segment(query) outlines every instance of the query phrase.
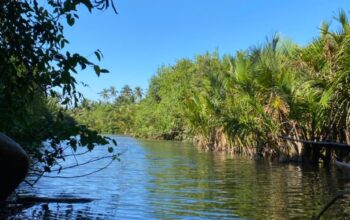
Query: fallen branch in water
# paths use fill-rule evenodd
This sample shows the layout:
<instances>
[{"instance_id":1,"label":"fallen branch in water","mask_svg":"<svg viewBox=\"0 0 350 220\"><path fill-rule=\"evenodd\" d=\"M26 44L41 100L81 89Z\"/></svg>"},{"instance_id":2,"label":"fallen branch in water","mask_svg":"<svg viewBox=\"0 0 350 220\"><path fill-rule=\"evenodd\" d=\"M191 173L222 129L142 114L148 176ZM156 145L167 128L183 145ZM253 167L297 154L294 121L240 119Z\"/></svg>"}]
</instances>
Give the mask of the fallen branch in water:
<instances>
[{"instance_id":1,"label":"fallen branch in water","mask_svg":"<svg viewBox=\"0 0 350 220\"><path fill-rule=\"evenodd\" d=\"M66 197L46 197L28 196L19 196L15 202L18 203L88 203L94 201L95 199L88 198L84 198Z\"/></svg>"},{"instance_id":2,"label":"fallen branch in water","mask_svg":"<svg viewBox=\"0 0 350 220\"><path fill-rule=\"evenodd\" d=\"M319 220L323 214L327 211L328 208L332 205L339 199L345 198L343 197L350 192L350 191L346 191L344 192L338 193L338 195L337 195L331 200L326 204L317 216L313 216L312 219L313 220Z\"/></svg>"}]
</instances>

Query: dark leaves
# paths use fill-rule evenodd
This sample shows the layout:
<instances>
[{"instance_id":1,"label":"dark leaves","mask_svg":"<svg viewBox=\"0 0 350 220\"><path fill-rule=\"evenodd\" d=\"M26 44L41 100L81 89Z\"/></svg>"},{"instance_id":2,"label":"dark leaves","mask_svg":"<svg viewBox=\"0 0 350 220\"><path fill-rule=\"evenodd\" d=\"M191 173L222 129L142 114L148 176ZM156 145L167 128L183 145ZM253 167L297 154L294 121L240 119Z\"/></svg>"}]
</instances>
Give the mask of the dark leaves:
<instances>
[{"instance_id":1,"label":"dark leaves","mask_svg":"<svg viewBox=\"0 0 350 220\"><path fill-rule=\"evenodd\" d=\"M113 153L114 150L113 147L108 147L108 151L109 153Z\"/></svg>"},{"instance_id":2,"label":"dark leaves","mask_svg":"<svg viewBox=\"0 0 350 220\"><path fill-rule=\"evenodd\" d=\"M49 0L45 3L41 1L0 1L0 8L0 109L2 113L0 117L0 130L5 132L22 144L33 157L45 165L45 171L50 173L50 167L56 163L58 159L64 159L63 151L61 145L63 139L75 150L80 146L87 146L90 151L98 144L106 144L107 140L95 132L76 124L74 120L68 116L64 109L79 101L80 96L75 87L77 83L74 77L74 73L79 73L79 69L94 68L97 74L109 72L99 67L80 54L62 51L69 42L65 37L63 22L67 22L68 26L73 26L79 17L76 12L79 5L85 6L90 12L94 8L93 1L87 0L65 0L61 1ZM43 140L51 140L50 149L42 152L40 146ZM98 50L95 54L99 62L103 56ZM81 140L73 137L81 136ZM45 7L39 5L44 3Z\"/></svg>"},{"instance_id":3,"label":"dark leaves","mask_svg":"<svg viewBox=\"0 0 350 220\"><path fill-rule=\"evenodd\" d=\"M99 66L98 65L94 65L94 70L96 74L96 75L100 76L101 70Z\"/></svg>"},{"instance_id":4,"label":"dark leaves","mask_svg":"<svg viewBox=\"0 0 350 220\"><path fill-rule=\"evenodd\" d=\"M73 18L71 14L67 14L66 18L67 20L67 24L71 26L73 26L75 22L75 18L74 17Z\"/></svg>"}]
</instances>

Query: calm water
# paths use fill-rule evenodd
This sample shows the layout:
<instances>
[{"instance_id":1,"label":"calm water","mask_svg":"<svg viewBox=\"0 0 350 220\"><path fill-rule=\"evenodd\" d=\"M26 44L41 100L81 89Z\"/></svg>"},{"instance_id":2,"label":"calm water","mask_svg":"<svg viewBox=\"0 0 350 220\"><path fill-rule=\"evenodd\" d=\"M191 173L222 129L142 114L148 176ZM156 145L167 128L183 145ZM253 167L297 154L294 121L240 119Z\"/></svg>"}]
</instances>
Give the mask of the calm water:
<instances>
[{"instance_id":1,"label":"calm water","mask_svg":"<svg viewBox=\"0 0 350 220\"><path fill-rule=\"evenodd\" d=\"M308 219L322 208L325 203L335 195L339 190L350 189L350 173L344 173L334 168L330 170L321 168L317 170L301 166L275 164L262 161L253 161L246 158L211 153L200 151L192 146L177 142L155 141L142 141L127 137L116 137L119 146L117 148L122 154L120 162L114 162L109 168L91 176L71 179L56 179L42 178L33 189L24 184L19 191L23 194L32 194L44 196L70 196L94 198L94 202L82 204L38 204L23 210L11 218L43 219L194 219ZM343 219L350 218L350 197L337 202L325 215L326 219ZM108 161L101 161L80 168L67 170L60 175L66 176L83 174L103 166ZM98 148L88 157L105 156L106 148Z\"/></svg>"}]
</instances>

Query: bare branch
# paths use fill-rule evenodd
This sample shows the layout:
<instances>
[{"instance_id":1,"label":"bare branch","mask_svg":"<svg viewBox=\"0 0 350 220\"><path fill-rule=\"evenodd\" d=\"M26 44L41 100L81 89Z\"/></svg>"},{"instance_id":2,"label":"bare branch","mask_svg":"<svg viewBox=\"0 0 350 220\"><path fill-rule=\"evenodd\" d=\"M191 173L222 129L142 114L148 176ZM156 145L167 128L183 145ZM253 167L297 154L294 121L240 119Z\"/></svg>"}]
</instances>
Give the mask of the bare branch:
<instances>
[{"instance_id":1,"label":"bare branch","mask_svg":"<svg viewBox=\"0 0 350 220\"><path fill-rule=\"evenodd\" d=\"M114 160L111 160L108 164L101 168L92 172L85 174L74 176L49 176L43 175L43 177L50 178L65 178L63 179L74 178L85 177L96 173L101 171L105 169L112 164Z\"/></svg>"}]
</instances>

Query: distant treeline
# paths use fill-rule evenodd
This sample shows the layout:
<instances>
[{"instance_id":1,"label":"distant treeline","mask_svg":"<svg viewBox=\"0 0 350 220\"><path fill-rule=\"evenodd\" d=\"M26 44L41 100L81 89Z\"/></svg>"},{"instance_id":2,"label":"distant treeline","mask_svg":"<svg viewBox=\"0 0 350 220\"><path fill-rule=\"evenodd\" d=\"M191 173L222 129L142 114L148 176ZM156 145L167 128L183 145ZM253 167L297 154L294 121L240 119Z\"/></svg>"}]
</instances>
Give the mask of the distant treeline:
<instances>
[{"instance_id":1,"label":"distant treeline","mask_svg":"<svg viewBox=\"0 0 350 220\"><path fill-rule=\"evenodd\" d=\"M179 60L175 65L162 67L151 80L146 95L143 99L140 88L132 90L126 85L118 96L112 88L101 93L104 101L97 102L85 101L72 112L79 121L103 133L120 133L133 135L139 137L178 140L193 140L200 146L211 149L226 150L253 155L271 156L282 155L300 155L306 150L300 145L286 141L280 138L286 135L294 139L331 140L350 144L350 25L344 12L340 12L336 22L338 26L330 28L329 23L324 22L320 28L320 35L307 45L302 47L276 36L262 45L238 52L233 56L229 55L221 56L217 53L201 55L192 60L186 59Z\"/></svg>"}]
</instances>

